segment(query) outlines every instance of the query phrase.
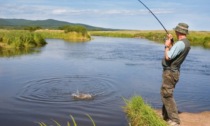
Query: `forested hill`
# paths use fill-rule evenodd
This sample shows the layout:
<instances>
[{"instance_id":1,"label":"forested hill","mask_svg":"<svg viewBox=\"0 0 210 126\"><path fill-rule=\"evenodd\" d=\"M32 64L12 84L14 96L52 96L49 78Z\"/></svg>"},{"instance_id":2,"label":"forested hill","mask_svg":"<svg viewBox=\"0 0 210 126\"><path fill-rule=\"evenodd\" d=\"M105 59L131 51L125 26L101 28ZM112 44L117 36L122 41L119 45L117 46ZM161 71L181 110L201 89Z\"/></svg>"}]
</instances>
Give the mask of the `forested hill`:
<instances>
[{"instance_id":1,"label":"forested hill","mask_svg":"<svg viewBox=\"0 0 210 126\"><path fill-rule=\"evenodd\" d=\"M67 25L78 25L83 26L87 28L87 30L112 30L114 29L110 29L98 27L87 25L85 24L73 23L62 21L52 19L42 20L34 20L18 19L6 19L0 18L0 28L15 29L21 29L28 26L38 26L42 28L49 29L57 29L62 26Z\"/></svg>"}]
</instances>

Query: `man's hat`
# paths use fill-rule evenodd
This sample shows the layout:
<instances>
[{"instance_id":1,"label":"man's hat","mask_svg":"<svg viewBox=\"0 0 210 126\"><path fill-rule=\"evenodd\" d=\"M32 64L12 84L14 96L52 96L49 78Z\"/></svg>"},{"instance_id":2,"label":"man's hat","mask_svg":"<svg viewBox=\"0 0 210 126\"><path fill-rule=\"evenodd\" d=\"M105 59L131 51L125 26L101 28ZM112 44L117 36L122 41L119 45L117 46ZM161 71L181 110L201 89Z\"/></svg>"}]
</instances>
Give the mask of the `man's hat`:
<instances>
[{"instance_id":1,"label":"man's hat","mask_svg":"<svg viewBox=\"0 0 210 126\"><path fill-rule=\"evenodd\" d=\"M188 28L189 26L185 23L179 23L174 29L175 31L186 35L187 33L188 35Z\"/></svg>"}]
</instances>

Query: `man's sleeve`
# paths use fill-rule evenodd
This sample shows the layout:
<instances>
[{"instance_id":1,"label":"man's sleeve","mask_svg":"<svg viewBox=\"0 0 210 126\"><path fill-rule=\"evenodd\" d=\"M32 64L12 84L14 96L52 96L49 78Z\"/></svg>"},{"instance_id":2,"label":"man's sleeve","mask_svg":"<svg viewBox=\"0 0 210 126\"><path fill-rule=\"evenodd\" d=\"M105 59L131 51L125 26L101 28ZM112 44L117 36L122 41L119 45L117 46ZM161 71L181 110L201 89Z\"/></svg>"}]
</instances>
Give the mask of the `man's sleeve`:
<instances>
[{"instance_id":1,"label":"man's sleeve","mask_svg":"<svg viewBox=\"0 0 210 126\"><path fill-rule=\"evenodd\" d=\"M176 42L168 52L167 54L171 61L172 58L173 59L178 55L184 50L185 46L184 42L180 41Z\"/></svg>"}]
</instances>

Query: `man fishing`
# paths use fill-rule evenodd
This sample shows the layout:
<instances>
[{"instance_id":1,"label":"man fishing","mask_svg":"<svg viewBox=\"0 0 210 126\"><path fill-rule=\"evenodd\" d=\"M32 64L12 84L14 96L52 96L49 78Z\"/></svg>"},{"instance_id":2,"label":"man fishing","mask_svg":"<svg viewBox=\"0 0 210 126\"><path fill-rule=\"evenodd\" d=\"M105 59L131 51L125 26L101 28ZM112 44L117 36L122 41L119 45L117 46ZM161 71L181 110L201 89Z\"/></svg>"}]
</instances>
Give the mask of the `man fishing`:
<instances>
[{"instance_id":1,"label":"man fishing","mask_svg":"<svg viewBox=\"0 0 210 126\"><path fill-rule=\"evenodd\" d=\"M163 70L162 79L161 93L161 97L163 104L162 111L163 119L167 121L169 125L174 126L179 126L180 124L180 120L178 115L178 111L175 100L174 101L173 93L176 85L179 79L181 65L187 56L190 49L190 44L188 38L187 40L188 29L188 25L184 23L180 23L175 27L174 31L175 30L178 41L173 45L173 36L170 34L167 35L167 39L165 42L165 48L164 57L162 61Z\"/></svg>"},{"instance_id":2,"label":"man fishing","mask_svg":"<svg viewBox=\"0 0 210 126\"><path fill-rule=\"evenodd\" d=\"M150 12L157 20L161 25L167 34L167 38L168 38L165 42L165 48L164 57L162 61L163 70L162 79L161 93L161 97L163 104L162 111L163 119L167 121L170 126L179 126L180 122L179 116L178 115L178 111L175 100L174 99L173 94L177 81L178 83L180 73L180 69L181 65L187 56L190 49L190 43L188 39L187 40L188 29L188 25L184 23L180 23L173 29L175 30L178 41L174 44L174 40L172 35L168 33L168 32L164 26L161 22L151 10L140 0L138 0L141 4L147 8Z\"/></svg>"}]
</instances>

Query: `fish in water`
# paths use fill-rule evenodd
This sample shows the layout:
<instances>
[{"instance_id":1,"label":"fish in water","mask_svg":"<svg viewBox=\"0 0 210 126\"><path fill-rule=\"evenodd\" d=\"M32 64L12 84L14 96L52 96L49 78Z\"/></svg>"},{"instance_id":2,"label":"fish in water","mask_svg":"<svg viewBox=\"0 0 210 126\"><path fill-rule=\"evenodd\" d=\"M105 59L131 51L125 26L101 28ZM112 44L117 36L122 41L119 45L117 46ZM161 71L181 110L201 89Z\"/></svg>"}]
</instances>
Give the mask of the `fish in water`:
<instances>
[{"instance_id":1,"label":"fish in water","mask_svg":"<svg viewBox=\"0 0 210 126\"><path fill-rule=\"evenodd\" d=\"M80 93L78 90L77 92L72 94L73 99L78 100L93 100L94 99L94 95L87 93Z\"/></svg>"}]
</instances>

